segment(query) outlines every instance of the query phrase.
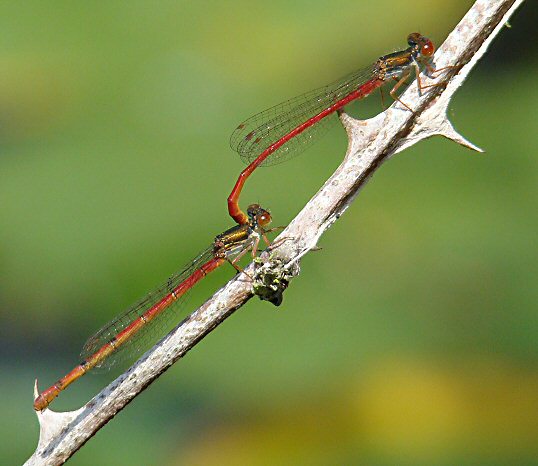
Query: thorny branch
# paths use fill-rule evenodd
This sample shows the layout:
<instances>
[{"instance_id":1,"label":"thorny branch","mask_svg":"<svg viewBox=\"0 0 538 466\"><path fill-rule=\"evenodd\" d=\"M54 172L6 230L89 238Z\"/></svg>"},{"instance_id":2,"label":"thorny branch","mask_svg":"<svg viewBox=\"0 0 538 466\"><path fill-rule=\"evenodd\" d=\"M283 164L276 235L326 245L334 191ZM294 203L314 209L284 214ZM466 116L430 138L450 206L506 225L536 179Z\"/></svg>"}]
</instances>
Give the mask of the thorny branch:
<instances>
[{"instance_id":1,"label":"thorny branch","mask_svg":"<svg viewBox=\"0 0 538 466\"><path fill-rule=\"evenodd\" d=\"M447 118L447 109L453 95L510 17L523 0L478 0L455 28L435 55L435 68L451 67L434 80L423 76L426 85L442 81L443 85L430 87L420 96L415 81L401 98L416 111L412 113L397 102L385 112L369 120L359 122L344 114L340 116L349 138L349 146L344 161L324 185L282 233L271 253L265 253L260 261L246 269L248 273L255 276L255 285L238 275L193 313L126 372L79 410L71 412L57 413L49 409L37 414L41 427L38 448L25 464L34 465L53 465L65 462L104 425L159 376L223 321L253 296L253 290L265 299L278 302L290 279L299 273L299 262L303 255L315 248L320 237L345 211L369 178L388 158L423 139L436 135L441 135L471 149L481 151L457 133Z\"/></svg>"}]
</instances>

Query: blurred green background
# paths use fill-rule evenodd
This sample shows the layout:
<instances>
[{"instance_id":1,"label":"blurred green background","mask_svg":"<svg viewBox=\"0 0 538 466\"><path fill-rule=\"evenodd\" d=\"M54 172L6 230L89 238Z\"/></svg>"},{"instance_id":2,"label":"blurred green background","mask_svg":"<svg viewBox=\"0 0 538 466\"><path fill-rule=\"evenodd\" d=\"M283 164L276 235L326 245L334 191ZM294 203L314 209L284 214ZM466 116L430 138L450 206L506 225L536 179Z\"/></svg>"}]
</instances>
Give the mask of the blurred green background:
<instances>
[{"instance_id":1,"label":"blurred green background","mask_svg":"<svg viewBox=\"0 0 538 466\"><path fill-rule=\"evenodd\" d=\"M526 1L451 104L451 117L458 130L487 152L481 156L440 138L420 143L382 166L343 218L321 240L322 251L304 258L302 275L290 287L280 308L253 299L148 389L76 454L70 464L261 465L538 464L538 313L536 73L538 62L532 39L536 10ZM2 2L0 9L0 237L1 389L0 464L20 464L34 451L39 431L31 403L34 377L44 389L78 362L78 353L86 337L189 260L230 224L225 199L243 165L227 144L230 133L241 120L269 106L330 81L404 46L407 33L418 29L439 45L468 9L472 1L241 1L227 2ZM247 185L241 203L259 202L271 209L276 225L287 224L339 164L347 147L343 130L336 126L324 140L289 163L258 171ZM110 374L81 378L53 404L55 410L76 409L113 379ZM196 287L191 310L234 274L225 266ZM376 95L361 104L359 114L373 115L381 109Z\"/></svg>"}]
</instances>

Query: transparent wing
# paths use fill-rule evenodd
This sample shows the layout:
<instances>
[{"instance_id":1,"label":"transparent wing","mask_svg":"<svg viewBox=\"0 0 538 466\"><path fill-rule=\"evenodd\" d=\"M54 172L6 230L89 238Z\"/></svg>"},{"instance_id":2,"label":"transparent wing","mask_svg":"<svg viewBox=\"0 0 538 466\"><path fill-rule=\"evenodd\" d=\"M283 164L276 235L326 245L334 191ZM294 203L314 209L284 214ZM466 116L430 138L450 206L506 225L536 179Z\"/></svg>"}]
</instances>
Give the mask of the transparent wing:
<instances>
[{"instance_id":1,"label":"transparent wing","mask_svg":"<svg viewBox=\"0 0 538 466\"><path fill-rule=\"evenodd\" d=\"M104 326L88 339L84 345L80 355L83 361L87 359L108 343L117 335L143 314L172 293L175 288L191 276L199 267L213 258L213 247L210 247L189 263L179 272L171 276L158 288ZM179 312L187 302L188 290L175 300L160 313L145 324L128 340L120 346L108 357L95 366L92 370L105 371L128 361L132 361L156 343L157 339L162 336L172 328L172 324L177 322L177 317Z\"/></svg>"},{"instance_id":2,"label":"transparent wing","mask_svg":"<svg viewBox=\"0 0 538 466\"><path fill-rule=\"evenodd\" d=\"M241 123L231 135L230 142L232 149L239 153L245 163L251 163L259 154L303 123L348 95L372 78L372 65L359 71L352 73L329 84L301 95L272 107L253 116ZM307 145L318 139L335 119L333 115L319 121L288 141L270 155L261 165L266 166L283 162L302 152Z\"/></svg>"}]
</instances>

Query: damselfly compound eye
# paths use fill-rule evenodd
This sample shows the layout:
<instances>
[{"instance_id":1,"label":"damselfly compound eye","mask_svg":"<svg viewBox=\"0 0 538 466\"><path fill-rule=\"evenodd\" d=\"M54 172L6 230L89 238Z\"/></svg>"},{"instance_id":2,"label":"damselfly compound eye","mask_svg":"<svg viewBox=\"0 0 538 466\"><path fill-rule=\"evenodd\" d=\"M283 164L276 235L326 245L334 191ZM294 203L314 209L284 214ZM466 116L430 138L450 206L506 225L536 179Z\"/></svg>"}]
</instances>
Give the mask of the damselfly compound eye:
<instances>
[{"instance_id":1,"label":"damselfly compound eye","mask_svg":"<svg viewBox=\"0 0 538 466\"><path fill-rule=\"evenodd\" d=\"M266 211L258 216L258 224L263 227L264 226L268 225L272 220L271 215Z\"/></svg>"},{"instance_id":2,"label":"damselfly compound eye","mask_svg":"<svg viewBox=\"0 0 538 466\"><path fill-rule=\"evenodd\" d=\"M435 48L432 42L428 39L426 39L426 40L422 45L420 51L421 55L426 57L430 57L434 54Z\"/></svg>"}]
</instances>

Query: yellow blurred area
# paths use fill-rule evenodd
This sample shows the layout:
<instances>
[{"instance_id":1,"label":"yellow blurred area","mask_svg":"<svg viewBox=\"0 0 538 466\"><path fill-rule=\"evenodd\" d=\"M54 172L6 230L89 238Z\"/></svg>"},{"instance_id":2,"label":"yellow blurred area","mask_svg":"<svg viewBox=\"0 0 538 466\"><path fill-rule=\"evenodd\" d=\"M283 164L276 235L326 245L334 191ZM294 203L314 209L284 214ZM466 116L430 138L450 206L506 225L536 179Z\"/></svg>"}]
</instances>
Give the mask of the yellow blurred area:
<instances>
[{"instance_id":1,"label":"yellow blurred area","mask_svg":"<svg viewBox=\"0 0 538 466\"><path fill-rule=\"evenodd\" d=\"M422 462L434 461L452 449L456 449L493 458L536 452L538 433L536 418L538 411L538 376L535 372L488 360L466 360L463 367L449 366L431 361L422 365L415 359L389 361L368 378L357 401L357 414L364 424L368 444L380 451L394 452L395 458L402 457Z\"/></svg>"},{"instance_id":2,"label":"yellow blurred area","mask_svg":"<svg viewBox=\"0 0 538 466\"><path fill-rule=\"evenodd\" d=\"M300 398L290 399L276 406L251 412L239 422L228 419L207 431L187 449L174 453L182 460L176 463L171 457L165 464L233 465L296 464L335 464L335 458L341 458L340 464L369 464L373 458L383 459L390 464L438 464L439 458L452 457L455 452L462 452L469 457L481 457L484 461L536 455L537 451L538 425L538 374L500 361L494 364L488 359L476 359L461 365L433 360L422 360L415 357L394 356L365 371L321 397L306 392Z\"/></svg>"}]
</instances>

